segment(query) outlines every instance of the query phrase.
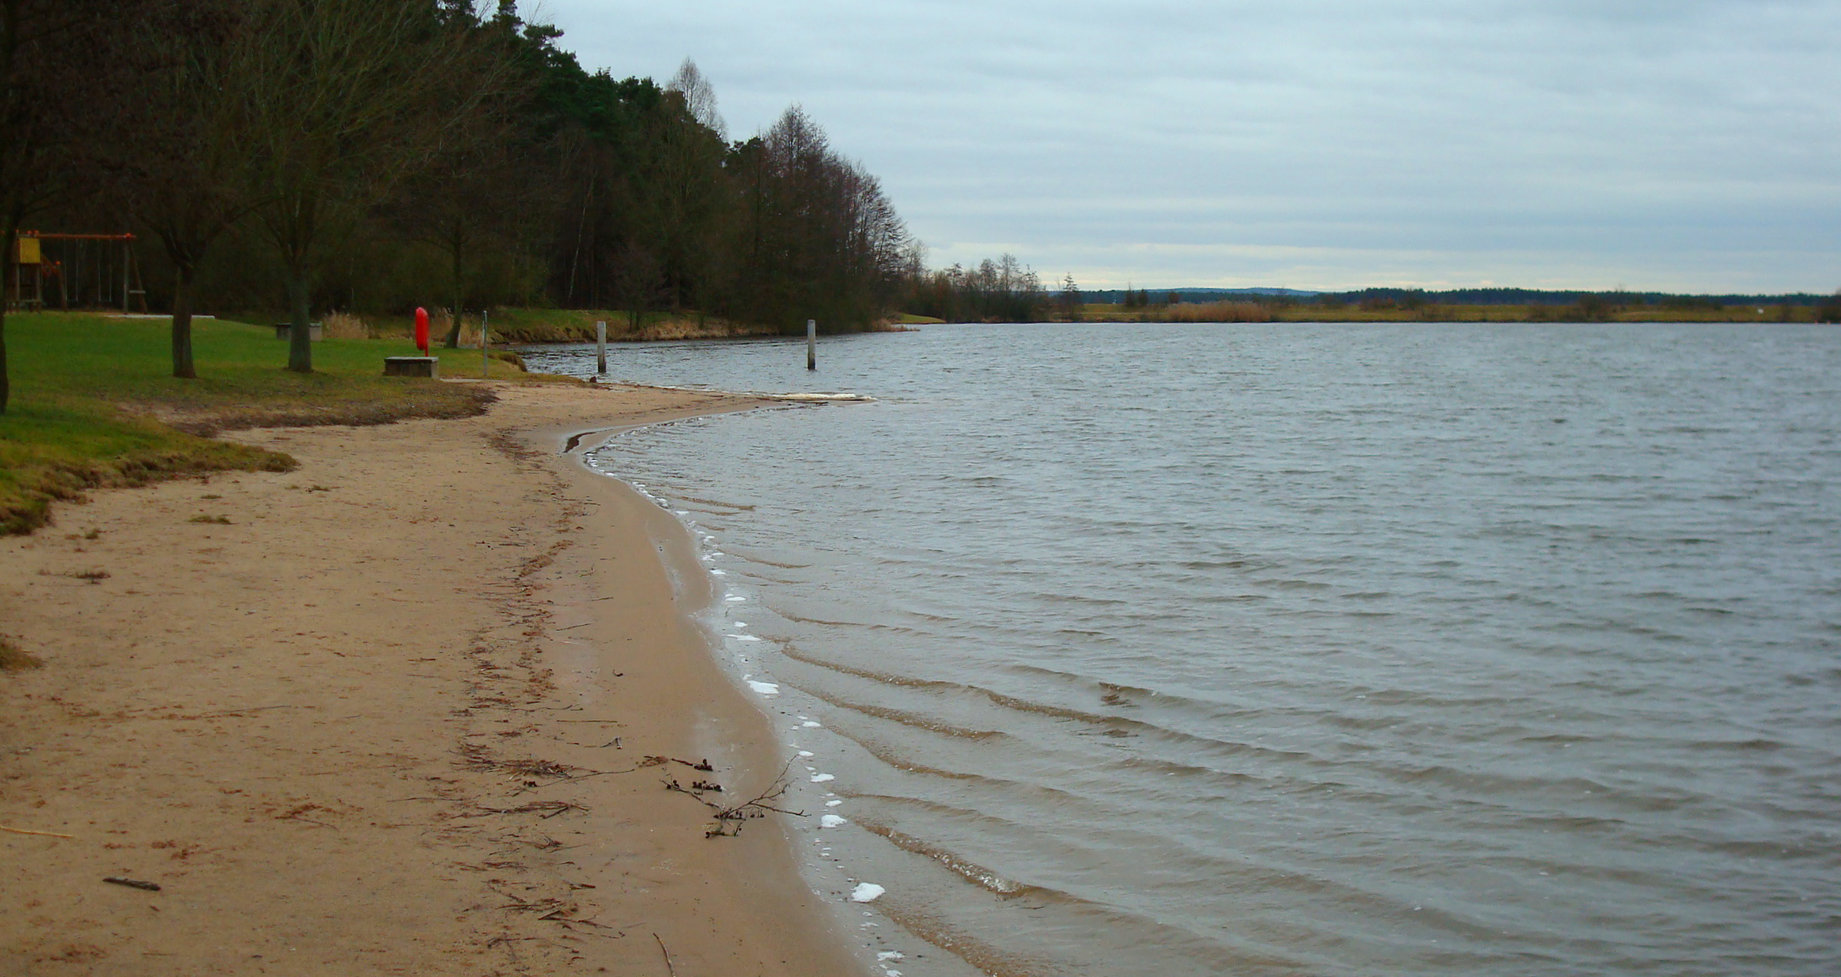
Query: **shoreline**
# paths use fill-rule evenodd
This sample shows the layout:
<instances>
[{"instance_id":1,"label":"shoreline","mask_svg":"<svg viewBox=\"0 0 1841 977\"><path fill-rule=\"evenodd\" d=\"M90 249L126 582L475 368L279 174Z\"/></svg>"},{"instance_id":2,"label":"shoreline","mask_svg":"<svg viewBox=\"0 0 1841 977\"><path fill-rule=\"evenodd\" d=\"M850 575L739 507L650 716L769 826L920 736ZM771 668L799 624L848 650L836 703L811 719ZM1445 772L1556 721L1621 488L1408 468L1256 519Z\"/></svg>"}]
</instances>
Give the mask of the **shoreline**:
<instances>
[{"instance_id":1,"label":"shoreline","mask_svg":"<svg viewBox=\"0 0 1841 977\"><path fill-rule=\"evenodd\" d=\"M0 677L0 822L8 911L0 915L0 970L11 973L552 973L566 966L613 974L717 973L848 975L869 972L831 907L807 886L781 814L743 822L739 837L705 838L712 812L664 780L720 782L731 804L769 790L783 760L767 715L725 674L692 614L709 600L709 585L684 526L626 484L588 470L564 441L667 420L764 405L764 400L684 391L559 385L495 386L503 398L484 417L361 428L290 428L237 432L235 440L287 450L302 462L293 474L230 474L96 494L32 536L0 539L0 629L46 665ZM158 893L104 882L110 876L160 884Z\"/></svg>"}]
</instances>

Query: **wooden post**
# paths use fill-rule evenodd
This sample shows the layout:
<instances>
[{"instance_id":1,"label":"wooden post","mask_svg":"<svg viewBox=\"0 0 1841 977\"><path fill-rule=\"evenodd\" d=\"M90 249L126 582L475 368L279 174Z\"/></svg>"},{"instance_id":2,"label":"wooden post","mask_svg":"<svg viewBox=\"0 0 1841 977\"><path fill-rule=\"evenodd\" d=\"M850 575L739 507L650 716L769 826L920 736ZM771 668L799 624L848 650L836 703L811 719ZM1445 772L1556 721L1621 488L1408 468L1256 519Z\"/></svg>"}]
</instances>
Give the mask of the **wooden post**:
<instances>
[{"instance_id":1,"label":"wooden post","mask_svg":"<svg viewBox=\"0 0 1841 977\"><path fill-rule=\"evenodd\" d=\"M606 321L597 321L596 325L597 343L597 375L603 375L607 372L606 357Z\"/></svg>"},{"instance_id":2,"label":"wooden post","mask_svg":"<svg viewBox=\"0 0 1841 977\"><path fill-rule=\"evenodd\" d=\"M481 345L482 351L482 379L489 379L489 309L482 309Z\"/></svg>"},{"instance_id":3,"label":"wooden post","mask_svg":"<svg viewBox=\"0 0 1841 977\"><path fill-rule=\"evenodd\" d=\"M816 371L816 329L815 320L808 319L807 328L807 348L808 355L807 369Z\"/></svg>"}]
</instances>

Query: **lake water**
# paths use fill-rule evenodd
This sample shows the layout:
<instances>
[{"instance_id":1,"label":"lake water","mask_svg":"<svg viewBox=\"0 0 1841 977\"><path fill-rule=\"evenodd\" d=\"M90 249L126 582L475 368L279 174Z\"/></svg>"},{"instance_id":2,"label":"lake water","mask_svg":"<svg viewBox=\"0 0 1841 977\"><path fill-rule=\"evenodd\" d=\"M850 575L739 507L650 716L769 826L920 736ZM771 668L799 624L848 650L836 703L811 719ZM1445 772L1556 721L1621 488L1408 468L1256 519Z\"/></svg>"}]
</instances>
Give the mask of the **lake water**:
<instances>
[{"instance_id":1,"label":"lake water","mask_svg":"<svg viewBox=\"0 0 1841 977\"><path fill-rule=\"evenodd\" d=\"M875 402L771 409L649 428L612 439L594 461L682 514L726 594L711 622L723 655L784 729L815 878L843 901L863 881L887 893L853 909L888 971L920 975L1822 975L1841 969L1841 331L1802 326L1110 325L936 326L913 333L825 339L808 375L803 341L621 346L610 351L611 379L746 391L853 391ZM530 352L533 369L591 373L592 346Z\"/></svg>"}]
</instances>

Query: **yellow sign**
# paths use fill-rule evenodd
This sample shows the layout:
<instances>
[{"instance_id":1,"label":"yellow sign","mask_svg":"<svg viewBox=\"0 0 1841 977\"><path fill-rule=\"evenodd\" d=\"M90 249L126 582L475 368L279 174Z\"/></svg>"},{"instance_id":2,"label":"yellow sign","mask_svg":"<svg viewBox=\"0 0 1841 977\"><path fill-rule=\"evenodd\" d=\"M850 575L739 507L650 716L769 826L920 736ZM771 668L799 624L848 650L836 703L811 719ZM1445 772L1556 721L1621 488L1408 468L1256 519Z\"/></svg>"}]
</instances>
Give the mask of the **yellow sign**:
<instances>
[{"instance_id":1,"label":"yellow sign","mask_svg":"<svg viewBox=\"0 0 1841 977\"><path fill-rule=\"evenodd\" d=\"M17 263L24 265L36 265L42 262L41 243L38 238L21 236L17 240Z\"/></svg>"}]
</instances>

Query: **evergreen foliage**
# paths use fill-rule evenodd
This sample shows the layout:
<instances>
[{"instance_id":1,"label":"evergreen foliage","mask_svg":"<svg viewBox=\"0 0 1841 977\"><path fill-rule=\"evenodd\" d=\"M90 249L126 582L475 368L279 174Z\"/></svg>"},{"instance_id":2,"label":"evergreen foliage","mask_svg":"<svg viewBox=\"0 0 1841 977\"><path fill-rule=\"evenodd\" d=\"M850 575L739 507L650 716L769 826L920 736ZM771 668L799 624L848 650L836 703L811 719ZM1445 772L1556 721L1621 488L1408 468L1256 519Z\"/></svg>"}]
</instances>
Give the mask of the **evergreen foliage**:
<instances>
[{"instance_id":1,"label":"evergreen foliage","mask_svg":"<svg viewBox=\"0 0 1841 977\"><path fill-rule=\"evenodd\" d=\"M212 312L281 311L302 324L333 309L369 313L511 304L627 310L634 320L668 309L799 331L810 317L828 332L867 328L886 316L910 278L910 235L874 176L832 148L820 125L794 106L767 132L731 143L709 84L689 61L666 83L585 69L552 25L526 22L512 0L3 0L9 24L71 32L71 17L114 14L146 26L135 70L162 81L156 87L86 84L82 128L35 117L0 152L8 235L30 213L39 228L132 230L166 245L140 249L151 307ZM80 76L71 45L37 47L5 64L7 111L71 105L70 91L48 89L34 79ZM191 374L190 353L174 323L174 373ZM291 369L311 369L304 327L290 354ZM8 28L0 54L39 37Z\"/></svg>"}]
</instances>

